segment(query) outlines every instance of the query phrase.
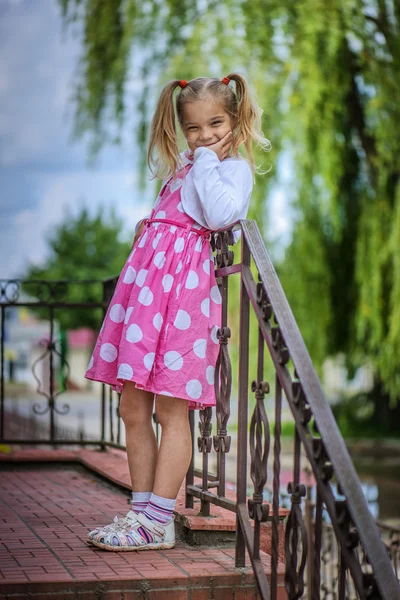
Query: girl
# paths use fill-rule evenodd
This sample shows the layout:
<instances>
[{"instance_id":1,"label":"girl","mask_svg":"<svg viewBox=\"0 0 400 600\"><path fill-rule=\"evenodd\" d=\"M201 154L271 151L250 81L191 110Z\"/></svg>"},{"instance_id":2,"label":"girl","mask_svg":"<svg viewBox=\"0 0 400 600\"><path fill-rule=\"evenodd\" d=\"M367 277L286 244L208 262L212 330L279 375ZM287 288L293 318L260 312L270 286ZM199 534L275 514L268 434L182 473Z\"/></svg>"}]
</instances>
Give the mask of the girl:
<instances>
[{"instance_id":1,"label":"girl","mask_svg":"<svg viewBox=\"0 0 400 600\"><path fill-rule=\"evenodd\" d=\"M251 148L253 140L267 148L270 144L262 135L260 127L260 111L252 102L246 81L238 74L231 74L222 80L201 77L189 81L175 80L167 84L162 91L151 126L148 160L153 176L166 178L151 214L137 226L133 248L120 276L86 373L87 378L106 383L121 392L120 413L125 425L127 453L132 487L132 509L124 518L89 533L88 541L98 547L113 551L124 551L172 548L175 544L173 511L177 495L191 460L192 441L187 411L215 405L214 374L219 348L217 334L221 318L221 298L214 274L214 263L209 241L211 233L246 217L253 183L254 162ZM176 98L176 115L189 148L179 155L173 94L178 85L181 89ZM163 430L159 449L152 426L153 401L156 397L156 416ZM239 155L238 148L245 145L248 161ZM235 90L228 84L235 81Z\"/></svg>"}]
</instances>

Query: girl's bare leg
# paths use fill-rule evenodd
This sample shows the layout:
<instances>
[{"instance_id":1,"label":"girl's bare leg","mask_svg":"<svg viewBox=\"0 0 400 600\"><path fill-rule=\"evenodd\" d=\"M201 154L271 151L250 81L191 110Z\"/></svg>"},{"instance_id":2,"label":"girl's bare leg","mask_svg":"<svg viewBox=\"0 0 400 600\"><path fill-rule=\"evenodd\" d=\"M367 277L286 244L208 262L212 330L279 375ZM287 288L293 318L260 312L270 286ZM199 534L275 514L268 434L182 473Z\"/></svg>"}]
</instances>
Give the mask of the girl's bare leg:
<instances>
[{"instance_id":1,"label":"girl's bare leg","mask_svg":"<svg viewBox=\"0 0 400 600\"><path fill-rule=\"evenodd\" d=\"M192 443L190 427L188 417L188 401L181 399L161 396L157 396L156 403L156 414L162 430L155 475L153 493L164 498L176 499L181 485L190 464L192 452Z\"/></svg>"},{"instance_id":2,"label":"girl's bare leg","mask_svg":"<svg viewBox=\"0 0 400 600\"><path fill-rule=\"evenodd\" d=\"M121 398L120 409L120 414L125 426L127 455L132 487L132 492L153 492L154 482L158 452L156 439L152 424L153 402L154 394L136 388L134 382L125 382Z\"/></svg>"}]
</instances>

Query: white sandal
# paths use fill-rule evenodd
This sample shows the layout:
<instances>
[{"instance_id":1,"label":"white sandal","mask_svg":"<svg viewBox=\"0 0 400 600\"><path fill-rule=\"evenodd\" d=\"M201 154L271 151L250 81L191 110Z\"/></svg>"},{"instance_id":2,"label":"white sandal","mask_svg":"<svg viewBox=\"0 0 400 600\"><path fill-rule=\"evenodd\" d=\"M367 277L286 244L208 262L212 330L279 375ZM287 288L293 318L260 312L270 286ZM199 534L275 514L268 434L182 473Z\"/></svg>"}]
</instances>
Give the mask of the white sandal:
<instances>
[{"instance_id":1,"label":"white sandal","mask_svg":"<svg viewBox=\"0 0 400 600\"><path fill-rule=\"evenodd\" d=\"M168 524L162 524L149 519L142 513L135 514L135 521L130 520L129 524L124 525L107 531L101 530L98 535L91 539L91 543L97 547L105 550L118 552L148 550L169 549L175 547L175 536L174 517ZM142 527L149 533L153 541L147 542L137 530Z\"/></svg>"},{"instance_id":2,"label":"white sandal","mask_svg":"<svg viewBox=\"0 0 400 600\"><path fill-rule=\"evenodd\" d=\"M115 516L112 523L103 527L96 528L88 533L87 542L90 544L94 544L94 539L101 536L105 533L110 533L115 531L122 527L128 526L132 526L136 521L137 513L131 510L130 510L124 518L120 519L116 516Z\"/></svg>"}]
</instances>

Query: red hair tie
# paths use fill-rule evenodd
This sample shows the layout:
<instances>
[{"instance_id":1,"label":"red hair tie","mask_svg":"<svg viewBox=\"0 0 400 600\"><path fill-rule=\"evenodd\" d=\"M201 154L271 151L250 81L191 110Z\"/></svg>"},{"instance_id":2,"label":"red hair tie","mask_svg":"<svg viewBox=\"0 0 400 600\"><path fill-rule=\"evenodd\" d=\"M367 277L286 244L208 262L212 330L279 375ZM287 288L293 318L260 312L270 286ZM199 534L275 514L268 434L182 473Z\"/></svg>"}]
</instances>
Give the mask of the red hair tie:
<instances>
[{"instance_id":1,"label":"red hair tie","mask_svg":"<svg viewBox=\"0 0 400 600\"><path fill-rule=\"evenodd\" d=\"M185 80L181 80L180 79L179 84L182 89L187 86L188 82Z\"/></svg>"},{"instance_id":2,"label":"red hair tie","mask_svg":"<svg viewBox=\"0 0 400 600\"><path fill-rule=\"evenodd\" d=\"M226 85L228 85L230 81L230 78L228 77L224 77L222 80L222 82Z\"/></svg>"}]
</instances>

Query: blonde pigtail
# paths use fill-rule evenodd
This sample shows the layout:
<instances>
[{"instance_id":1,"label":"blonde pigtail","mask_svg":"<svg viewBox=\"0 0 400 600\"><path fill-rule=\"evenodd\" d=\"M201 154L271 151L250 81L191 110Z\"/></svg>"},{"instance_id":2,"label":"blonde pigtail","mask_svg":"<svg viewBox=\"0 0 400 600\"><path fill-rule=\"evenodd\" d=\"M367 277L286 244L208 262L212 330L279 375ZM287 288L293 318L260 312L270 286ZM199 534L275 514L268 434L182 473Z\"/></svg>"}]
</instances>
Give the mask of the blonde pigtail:
<instances>
[{"instance_id":1,"label":"blonde pigtail","mask_svg":"<svg viewBox=\"0 0 400 600\"><path fill-rule=\"evenodd\" d=\"M149 168L153 176L162 179L173 175L176 171L179 165L179 153L174 104L173 99L173 94L175 90L180 84L180 80L173 80L165 85L162 91L151 123L148 153L148 162Z\"/></svg>"},{"instance_id":2,"label":"blonde pigtail","mask_svg":"<svg viewBox=\"0 0 400 600\"><path fill-rule=\"evenodd\" d=\"M248 160L254 173L256 170L252 149L252 143L253 141L267 151L271 150L271 145L268 139L264 137L261 126L261 116L262 112L253 101L251 95L250 90L245 79L240 75L236 73L232 73L227 76L229 80L234 81L236 86L236 96L238 104L237 111L237 125L235 129L232 150L234 155L238 155L238 148L242 143L245 147Z\"/></svg>"}]
</instances>

